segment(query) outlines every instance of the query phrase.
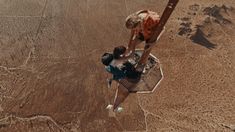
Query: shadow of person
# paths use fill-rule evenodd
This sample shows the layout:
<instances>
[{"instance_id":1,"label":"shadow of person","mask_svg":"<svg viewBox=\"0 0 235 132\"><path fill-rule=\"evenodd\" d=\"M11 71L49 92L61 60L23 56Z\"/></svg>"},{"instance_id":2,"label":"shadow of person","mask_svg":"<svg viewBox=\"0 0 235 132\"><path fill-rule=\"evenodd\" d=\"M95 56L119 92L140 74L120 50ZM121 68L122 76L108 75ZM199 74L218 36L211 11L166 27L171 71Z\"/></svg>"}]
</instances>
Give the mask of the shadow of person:
<instances>
[{"instance_id":1,"label":"shadow of person","mask_svg":"<svg viewBox=\"0 0 235 132\"><path fill-rule=\"evenodd\" d=\"M192 41L193 42L200 45L205 47L211 50L215 48L216 48L217 45L209 41L206 37L202 30L198 27L197 28L197 29L194 35L193 34L190 38Z\"/></svg>"}]
</instances>

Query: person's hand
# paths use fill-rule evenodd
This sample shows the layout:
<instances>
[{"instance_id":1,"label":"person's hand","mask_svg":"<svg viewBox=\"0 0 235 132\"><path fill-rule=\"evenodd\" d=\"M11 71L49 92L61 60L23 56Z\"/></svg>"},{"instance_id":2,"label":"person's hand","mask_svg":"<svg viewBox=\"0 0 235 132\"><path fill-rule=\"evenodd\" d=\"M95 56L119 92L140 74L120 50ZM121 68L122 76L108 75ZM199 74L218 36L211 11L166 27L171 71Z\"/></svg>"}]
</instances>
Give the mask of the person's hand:
<instances>
[{"instance_id":1,"label":"person's hand","mask_svg":"<svg viewBox=\"0 0 235 132\"><path fill-rule=\"evenodd\" d=\"M127 57L131 55L132 53L132 51L127 52L125 55L126 57L127 55Z\"/></svg>"},{"instance_id":2,"label":"person's hand","mask_svg":"<svg viewBox=\"0 0 235 132\"><path fill-rule=\"evenodd\" d=\"M132 50L128 49L127 50L124 54L125 57L127 57L131 56L134 52Z\"/></svg>"},{"instance_id":3,"label":"person's hand","mask_svg":"<svg viewBox=\"0 0 235 132\"><path fill-rule=\"evenodd\" d=\"M127 50L124 54L120 55L121 59L127 59L133 56L134 54L134 52L130 50L127 49Z\"/></svg>"}]
</instances>

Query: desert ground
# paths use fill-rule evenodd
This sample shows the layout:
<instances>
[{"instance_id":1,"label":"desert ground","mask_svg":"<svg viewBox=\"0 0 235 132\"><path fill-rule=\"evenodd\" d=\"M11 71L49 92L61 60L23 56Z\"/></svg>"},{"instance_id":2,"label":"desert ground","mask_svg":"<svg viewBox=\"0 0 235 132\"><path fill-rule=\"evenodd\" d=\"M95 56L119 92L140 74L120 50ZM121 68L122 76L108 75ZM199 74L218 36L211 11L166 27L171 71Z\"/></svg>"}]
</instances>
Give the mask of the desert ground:
<instances>
[{"instance_id":1,"label":"desert ground","mask_svg":"<svg viewBox=\"0 0 235 132\"><path fill-rule=\"evenodd\" d=\"M145 132L172 131L176 132L205 131L222 131L229 132L235 131L235 9L235 0L180 0L175 10L166 25L166 30L157 43L152 52L160 61L164 74L164 78L156 90L150 94L131 94L122 105L124 111L111 116L105 107L113 101L116 83L112 89L107 88L106 78L111 76L105 70L100 60L102 53L111 51L115 46L127 45L129 39L130 31L125 28L125 18L130 14L141 9L150 9L161 14L167 4L167 0L47 0L0 0L0 132L129 132Z\"/></svg>"}]
</instances>

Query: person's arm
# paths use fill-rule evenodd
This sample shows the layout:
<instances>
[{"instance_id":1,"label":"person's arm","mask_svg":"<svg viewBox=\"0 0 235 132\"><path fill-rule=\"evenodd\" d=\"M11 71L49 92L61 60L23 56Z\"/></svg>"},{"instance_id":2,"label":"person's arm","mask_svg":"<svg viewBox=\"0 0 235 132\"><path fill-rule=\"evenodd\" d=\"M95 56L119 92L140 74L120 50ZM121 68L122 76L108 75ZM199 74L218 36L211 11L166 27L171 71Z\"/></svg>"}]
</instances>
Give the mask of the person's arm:
<instances>
[{"instance_id":1,"label":"person's arm","mask_svg":"<svg viewBox=\"0 0 235 132\"><path fill-rule=\"evenodd\" d=\"M129 56L134 52L135 48L135 44L133 43L134 41L133 40L135 39L136 35L135 34L135 30L131 30L131 35L128 45L127 53L126 51L124 58L125 56Z\"/></svg>"}]
</instances>

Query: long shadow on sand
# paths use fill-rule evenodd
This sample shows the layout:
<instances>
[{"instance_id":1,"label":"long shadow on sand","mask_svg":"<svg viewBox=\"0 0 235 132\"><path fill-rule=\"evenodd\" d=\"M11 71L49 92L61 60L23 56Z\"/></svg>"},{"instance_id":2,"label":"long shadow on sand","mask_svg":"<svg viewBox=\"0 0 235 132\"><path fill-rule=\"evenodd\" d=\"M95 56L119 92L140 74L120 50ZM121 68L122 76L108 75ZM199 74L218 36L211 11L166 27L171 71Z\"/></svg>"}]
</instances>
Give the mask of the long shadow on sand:
<instances>
[{"instance_id":1,"label":"long shadow on sand","mask_svg":"<svg viewBox=\"0 0 235 132\"><path fill-rule=\"evenodd\" d=\"M195 43L205 47L211 50L215 48L216 48L217 45L213 43L208 40L203 32L200 28L201 27L197 27L197 29L194 35L193 35L189 38Z\"/></svg>"}]
</instances>

